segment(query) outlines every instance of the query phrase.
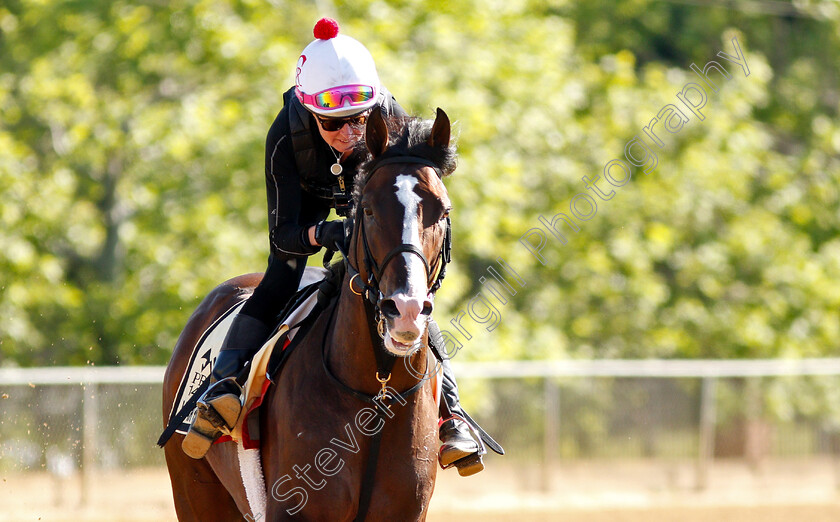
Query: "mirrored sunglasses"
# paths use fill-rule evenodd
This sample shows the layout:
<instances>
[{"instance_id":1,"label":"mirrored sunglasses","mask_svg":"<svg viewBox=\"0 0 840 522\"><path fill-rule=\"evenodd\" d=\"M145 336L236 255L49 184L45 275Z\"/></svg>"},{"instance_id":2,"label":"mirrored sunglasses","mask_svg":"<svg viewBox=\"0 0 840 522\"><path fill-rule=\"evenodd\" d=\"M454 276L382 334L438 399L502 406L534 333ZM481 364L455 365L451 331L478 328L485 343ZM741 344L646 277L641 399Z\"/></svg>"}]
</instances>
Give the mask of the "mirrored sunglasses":
<instances>
[{"instance_id":1,"label":"mirrored sunglasses","mask_svg":"<svg viewBox=\"0 0 840 522\"><path fill-rule=\"evenodd\" d=\"M343 126L348 124L352 126L364 126L369 115L366 112L365 114L344 118L326 118L316 115L316 117L320 123L321 127L326 131L333 132L340 130Z\"/></svg>"}]
</instances>

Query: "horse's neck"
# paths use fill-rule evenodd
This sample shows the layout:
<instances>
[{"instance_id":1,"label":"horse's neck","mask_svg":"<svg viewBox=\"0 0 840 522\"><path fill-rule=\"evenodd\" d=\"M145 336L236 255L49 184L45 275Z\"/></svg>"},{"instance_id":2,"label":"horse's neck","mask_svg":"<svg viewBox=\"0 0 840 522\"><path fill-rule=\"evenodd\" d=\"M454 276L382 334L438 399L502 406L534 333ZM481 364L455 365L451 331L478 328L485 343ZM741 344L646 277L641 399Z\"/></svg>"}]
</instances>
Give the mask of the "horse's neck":
<instances>
[{"instance_id":1,"label":"horse's neck","mask_svg":"<svg viewBox=\"0 0 840 522\"><path fill-rule=\"evenodd\" d=\"M356 390L372 395L378 392L382 386L376 381L377 367L374 349L381 349L381 337L372 338L371 330L362 297L348 291L349 277L342 282L345 287L341 294L337 306L335 322L332 326L331 345L328 351L327 361L334 374L344 383ZM418 379L417 375L423 375L427 366L427 350L424 346L407 360L401 358L397 359L391 372L392 376L387 385L398 391L407 389L417 383Z\"/></svg>"}]
</instances>

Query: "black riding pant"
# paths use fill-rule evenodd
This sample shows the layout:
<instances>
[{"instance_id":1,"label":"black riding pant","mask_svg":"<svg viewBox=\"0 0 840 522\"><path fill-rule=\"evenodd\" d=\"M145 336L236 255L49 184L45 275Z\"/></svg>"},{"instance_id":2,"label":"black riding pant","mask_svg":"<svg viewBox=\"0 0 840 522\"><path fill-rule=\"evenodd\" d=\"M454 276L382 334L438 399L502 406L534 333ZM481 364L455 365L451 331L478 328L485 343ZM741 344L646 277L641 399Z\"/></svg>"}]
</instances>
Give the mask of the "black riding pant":
<instances>
[{"instance_id":1,"label":"black riding pant","mask_svg":"<svg viewBox=\"0 0 840 522\"><path fill-rule=\"evenodd\" d=\"M278 251L273 248L268 260L268 266L262 280L241 310L240 314L251 316L272 327L278 315L297 290L305 268L308 256L302 255L294 255ZM309 196L301 207L300 216L298 221L300 225L308 225L326 219L329 214L330 208L328 202Z\"/></svg>"}]
</instances>

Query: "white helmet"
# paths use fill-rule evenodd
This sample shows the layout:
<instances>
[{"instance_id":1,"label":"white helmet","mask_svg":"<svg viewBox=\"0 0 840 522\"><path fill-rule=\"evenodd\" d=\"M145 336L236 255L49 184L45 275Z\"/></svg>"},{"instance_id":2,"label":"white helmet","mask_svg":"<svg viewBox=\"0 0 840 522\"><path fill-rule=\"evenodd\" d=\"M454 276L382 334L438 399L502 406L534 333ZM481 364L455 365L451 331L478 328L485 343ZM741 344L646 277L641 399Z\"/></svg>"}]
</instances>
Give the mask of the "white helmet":
<instances>
[{"instance_id":1,"label":"white helmet","mask_svg":"<svg viewBox=\"0 0 840 522\"><path fill-rule=\"evenodd\" d=\"M338 34L339 28L335 19L323 18L316 23L313 33L316 39L305 48L298 60L295 73L296 95L307 109L319 115L331 117L344 117L360 113L377 104L380 91L380 83L373 59L368 50L358 41L348 36Z\"/></svg>"}]
</instances>

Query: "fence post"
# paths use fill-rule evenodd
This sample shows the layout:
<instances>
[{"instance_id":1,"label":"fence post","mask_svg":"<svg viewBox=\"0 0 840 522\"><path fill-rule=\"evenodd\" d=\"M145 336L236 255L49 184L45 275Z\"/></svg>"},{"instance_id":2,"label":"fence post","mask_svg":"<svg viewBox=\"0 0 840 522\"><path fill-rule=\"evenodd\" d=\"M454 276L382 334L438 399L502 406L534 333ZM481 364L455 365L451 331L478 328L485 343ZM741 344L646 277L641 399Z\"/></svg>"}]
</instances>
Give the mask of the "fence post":
<instances>
[{"instance_id":1,"label":"fence post","mask_svg":"<svg viewBox=\"0 0 840 522\"><path fill-rule=\"evenodd\" d=\"M560 413L559 389L556 382L547 375L544 379L544 403L545 407L544 428L544 455L542 485L545 491L551 491L551 480L553 472L557 459L557 447L559 439Z\"/></svg>"},{"instance_id":2,"label":"fence post","mask_svg":"<svg viewBox=\"0 0 840 522\"><path fill-rule=\"evenodd\" d=\"M716 393L717 377L703 377L702 381L700 411L699 442L695 486L697 490L705 490L708 486L708 479L709 467L714 455L714 436L716 420Z\"/></svg>"},{"instance_id":3,"label":"fence post","mask_svg":"<svg viewBox=\"0 0 840 522\"><path fill-rule=\"evenodd\" d=\"M81 494L82 506L90 505L96 467L96 450L98 446L96 430L98 423L98 386L93 382L89 382L84 385L83 392L83 434L82 457L82 486Z\"/></svg>"},{"instance_id":4,"label":"fence post","mask_svg":"<svg viewBox=\"0 0 840 522\"><path fill-rule=\"evenodd\" d=\"M832 429L829 436L830 438L830 450L833 466L835 482L835 490L840 494L840 429L835 425Z\"/></svg>"},{"instance_id":5,"label":"fence post","mask_svg":"<svg viewBox=\"0 0 840 522\"><path fill-rule=\"evenodd\" d=\"M745 415L744 438L744 454L752 472L757 473L760 469L762 459L767 449L767 444L765 428L762 417L763 403L761 392L761 377L747 377L745 381Z\"/></svg>"}]
</instances>

